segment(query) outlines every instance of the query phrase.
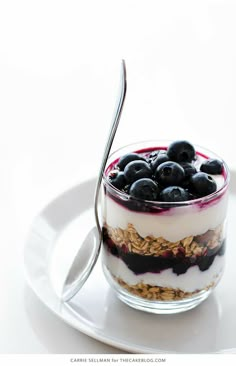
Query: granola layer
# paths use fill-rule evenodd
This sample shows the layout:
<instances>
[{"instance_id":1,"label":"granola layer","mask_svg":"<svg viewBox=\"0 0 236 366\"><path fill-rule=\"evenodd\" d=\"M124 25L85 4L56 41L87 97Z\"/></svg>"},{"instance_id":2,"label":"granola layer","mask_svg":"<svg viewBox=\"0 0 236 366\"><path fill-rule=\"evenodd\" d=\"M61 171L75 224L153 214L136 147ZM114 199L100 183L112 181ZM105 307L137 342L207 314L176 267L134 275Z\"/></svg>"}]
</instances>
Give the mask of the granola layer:
<instances>
[{"instance_id":1,"label":"granola layer","mask_svg":"<svg viewBox=\"0 0 236 366\"><path fill-rule=\"evenodd\" d=\"M187 292L177 288L177 289L169 287L153 286L141 282L136 285L130 285L126 283L126 282L119 278L114 279L126 290L132 294L139 297L150 300L159 301L177 301L196 296L198 294L203 291L207 291L216 285L213 281L207 286L205 288L191 292Z\"/></svg>"},{"instance_id":2,"label":"granola layer","mask_svg":"<svg viewBox=\"0 0 236 366\"><path fill-rule=\"evenodd\" d=\"M194 257L205 256L216 251L221 247L223 239L223 228L221 224L214 230L209 230L201 235L186 237L176 242L171 242L162 237L147 236L143 238L138 233L132 224L128 224L128 228L124 230L120 228L113 228L107 225L104 226L104 237L108 236L116 246L125 252L135 253L146 256L174 256L181 254L186 257Z\"/></svg>"},{"instance_id":3,"label":"granola layer","mask_svg":"<svg viewBox=\"0 0 236 366\"><path fill-rule=\"evenodd\" d=\"M192 267L198 267L201 272L208 270L212 266L216 256L223 256L225 249L225 242L222 224L213 230L209 230L201 235L186 237L177 242L171 242L162 237L147 236L143 238L138 233L132 224L129 224L126 230L119 228L113 228L106 225L103 230L103 239L104 245L108 252L113 256L119 258L130 271L136 275L148 273L160 274L165 270L169 269L178 276L187 272Z\"/></svg>"}]
</instances>

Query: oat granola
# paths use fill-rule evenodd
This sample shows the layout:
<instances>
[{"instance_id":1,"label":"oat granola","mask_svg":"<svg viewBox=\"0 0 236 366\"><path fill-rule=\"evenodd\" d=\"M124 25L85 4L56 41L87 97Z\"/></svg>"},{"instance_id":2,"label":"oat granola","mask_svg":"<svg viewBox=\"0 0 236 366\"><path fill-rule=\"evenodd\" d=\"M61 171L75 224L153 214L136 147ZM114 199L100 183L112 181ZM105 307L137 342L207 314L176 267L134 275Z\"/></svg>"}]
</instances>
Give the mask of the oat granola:
<instances>
[{"instance_id":1,"label":"oat granola","mask_svg":"<svg viewBox=\"0 0 236 366\"><path fill-rule=\"evenodd\" d=\"M116 246L124 248L128 252L144 255L152 256L169 255L175 255L182 253L186 257L190 257L206 255L207 251L215 249L220 247L222 243L222 225L220 225L214 230L208 230L205 234L194 236L189 236L175 242L168 241L162 237L147 236L143 238L137 232L132 224L128 224L127 229L115 228L105 225L108 235Z\"/></svg>"},{"instance_id":2,"label":"oat granola","mask_svg":"<svg viewBox=\"0 0 236 366\"><path fill-rule=\"evenodd\" d=\"M192 297L196 295L203 290L207 291L211 288L215 287L215 282L211 282L207 287L203 289L190 292L186 292L179 289L169 288L171 287L152 286L141 282L136 285L130 285L125 282L119 278L114 279L125 289L132 294L149 300L164 301L171 301L182 300L186 298Z\"/></svg>"}]
</instances>

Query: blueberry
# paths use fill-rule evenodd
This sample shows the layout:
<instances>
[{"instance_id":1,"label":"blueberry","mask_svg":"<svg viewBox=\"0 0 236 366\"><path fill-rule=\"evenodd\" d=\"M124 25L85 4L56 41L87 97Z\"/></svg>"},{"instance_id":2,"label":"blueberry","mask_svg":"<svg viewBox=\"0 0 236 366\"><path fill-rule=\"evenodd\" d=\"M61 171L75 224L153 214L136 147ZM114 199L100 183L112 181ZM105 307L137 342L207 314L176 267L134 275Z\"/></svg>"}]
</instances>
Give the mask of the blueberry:
<instances>
[{"instance_id":1,"label":"blueberry","mask_svg":"<svg viewBox=\"0 0 236 366\"><path fill-rule=\"evenodd\" d=\"M164 152L159 154L158 154L150 163L152 170L155 171L158 166L162 163L165 162L170 161L170 159L166 152Z\"/></svg>"},{"instance_id":2,"label":"blueberry","mask_svg":"<svg viewBox=\"0 0 236 366\"><path fill-rule=\"evenodd\" d=\"M185 162L180 164L183 168L185 173L185 178L189 178L190 177L197 172L197 171L194 165L188 162Z\"/></svg>"},{"instance_id":3,"label":"blueberry","mask_svg":"<svg viewBox=\"0 0 236 366\"><path fill-rule=\"evenodd\" d=\"M138 160L134 160L136 161L132 161L127 164L124 170L124 175L128 183L132 183L137 180L143 178L151 178L152 174L152 171L148 163L144 161Z\"/></svg>"},{"instance_id":4,"label":"blueberry","mask_svg":"<svg viewBox=\"0 0 236 366\"><path fill-rule=\"evenodd\" d=\"M170 144L167 150L167 153L171 161L172 160L178 162L191 162L195 157L195 149L192 144L185 140L177 140L179 141L175 141Z\"/></svg>"},{"instance_id":5,"label":"blueberry","mask_svg":"<svg viewBox=\"0 0 236 366\"><path fill-rule=\"evenodd\" d=\"M186 162L182 163L179 164L183 167L185 174L185 176L182 182L181 183L181 187L186 188L188 189L190 185L190 180L191 176L197 172L197 170L193 164Z\"/></svg>"},{"instance_id":6,"label":"blueberry","mask_svg":"<svg viewBox=\"0 0 236 366\"><path fill-rule=\"evenodd\" d=\"M111 184L116 188L120 190L124 188L125 187L127 183L123 172L120 172L116 170L109 172L108 178Z\"/></svg>"},{"instance_id":7,"label":"blueberry","mask_svg":"<svg viewBox=\"0 0 236 366\"><path fill-rule=\"evenodd\" d=\"M166 202L176 202L185 201L189 199L189 197L188 192L181 187L177 186L170 186L163 189L160 194L160 200Z\"/></svg>"},{"instance_id":8,"label":"blueberry","mask_svg":"<svg viewBox=\"0 0 236 366\"><path fill-rule=\"evenodd\" d=\"M163 163L158 166L155 172L155 178L158 182L159 183L164 186L179 185L183 180L185 176L184 169L177 163L172 161L168 161Z\"/></svg>"},{"instance_id":9,"label":"blueberry","mask_svg":"<svg viewBox=\"0 0 236 366\"><path fill-rule=\"evenodd\" d=\"M203 172L210 174L221 174L223 170L223 162L217 159L208 159L201 164L200 169Z\"/></svg>"},{"instance_id":10,"label":"blueberry","mask_svg":"<svg viewBox=\"0 0 236 366\"><path fill-rule=\"evenodd\" d=\"M157 199L159 195L159 188L157 184L151 179L147 178L143 178L136 181L131 185L129 193L133 197L145 200L153 201L157 200Z\"/></svg>"},{"instance_id":11,"label":"blueberry","mask_svg":"<svg viewBox=\"0 0 236 366\"><path fill-rule=\"evenodd\" d=\"M132 161L138 160L145 161L145 158L140 155L136 153L128 153L120 158L117 164L117 167L122 171L123 171L127 164Z\"/></svg>"},{"instance_id":12,"label":"blueberry","mask_svg":"<svg viewBox=\"0 0 236 366\"><path fill-rule=\"evenodd\" d=\"M192 176L190 180L191 185L193 189L199 197L202 197L210 194L216 191L217 187L215 180L209 175L207 173L203 172L198 172Z\"/></svg>"},{"instance_id":13,"label":"blueberry","mask_svg":"<svg viewBox=\"0 0 236 366\"><path fill-rule=\"evenodd\" d=\"M156 159L156 158L159 154L166 153L166 150L156 150L152 151L149 155L148 160L150 162Z\"/></svg>"}]
</instances>

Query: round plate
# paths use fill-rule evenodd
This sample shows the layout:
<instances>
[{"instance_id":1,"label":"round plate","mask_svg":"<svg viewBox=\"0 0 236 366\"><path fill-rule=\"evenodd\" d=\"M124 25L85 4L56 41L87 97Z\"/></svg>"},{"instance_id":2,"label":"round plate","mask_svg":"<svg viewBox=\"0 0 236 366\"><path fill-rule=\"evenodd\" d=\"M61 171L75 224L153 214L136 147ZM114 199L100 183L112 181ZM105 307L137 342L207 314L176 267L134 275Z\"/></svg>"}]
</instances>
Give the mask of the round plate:
<instances>
[{"instance_id":1,"label":"round plate","mask_svg":"<svg viewBox=\"0 0 236 366\"><path fill-rule=\"evenodd\" d=\"M229 207L227 259L227 266L222 280L210 297L195 309L180 314L170 315L158 315L146 313L130 308L120 301L107 283L102 271L99 259L90 277L77 295L67 303L61 302L60 297L61 287L66 274L77 250L87 233L94 224L93 205L93 196L95 185L95 179L84 182L64 193L48 205L34 221L25 248L24 259L26 276L29 284L37 295L46 306L68 324L82 332L96 339L129 352L138 353L211 353L226 352L236 347L236 319L235 315L236 301L236 288L235 284L236 272L235 260L236 256L235 235L234 227L236 218L236 172L231 172L231 185Z\"/></svg>"}]
</instances>

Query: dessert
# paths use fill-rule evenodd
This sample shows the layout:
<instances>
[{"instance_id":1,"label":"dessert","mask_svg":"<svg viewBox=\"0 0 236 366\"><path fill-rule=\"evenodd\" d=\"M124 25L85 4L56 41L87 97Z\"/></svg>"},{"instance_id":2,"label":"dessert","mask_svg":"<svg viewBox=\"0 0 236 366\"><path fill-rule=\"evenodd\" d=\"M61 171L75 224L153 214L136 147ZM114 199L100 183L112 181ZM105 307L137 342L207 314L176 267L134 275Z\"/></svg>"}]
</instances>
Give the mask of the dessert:
<instances>
[{"instance_id":1,"label":"dessert","mask_svg":"<svg viewBox=\"0 0 236 366\"><path fill-rule=\"evenodd\" d=\"M135 146L127 153L118 152L118 157L111 157L103 181L104 192L102 201L103 219L103 264L104 272L108 280L117 291L120 298L131 306L153 312L175 312L187 310L197 305L206 298L219 281L223 273L225 256L225 233L227 206L227 190L229 178L228 169L224 162L212 153L194 146L189 141L182 140L169 143L140 146Z\"/></svg>"}]
</instances>

